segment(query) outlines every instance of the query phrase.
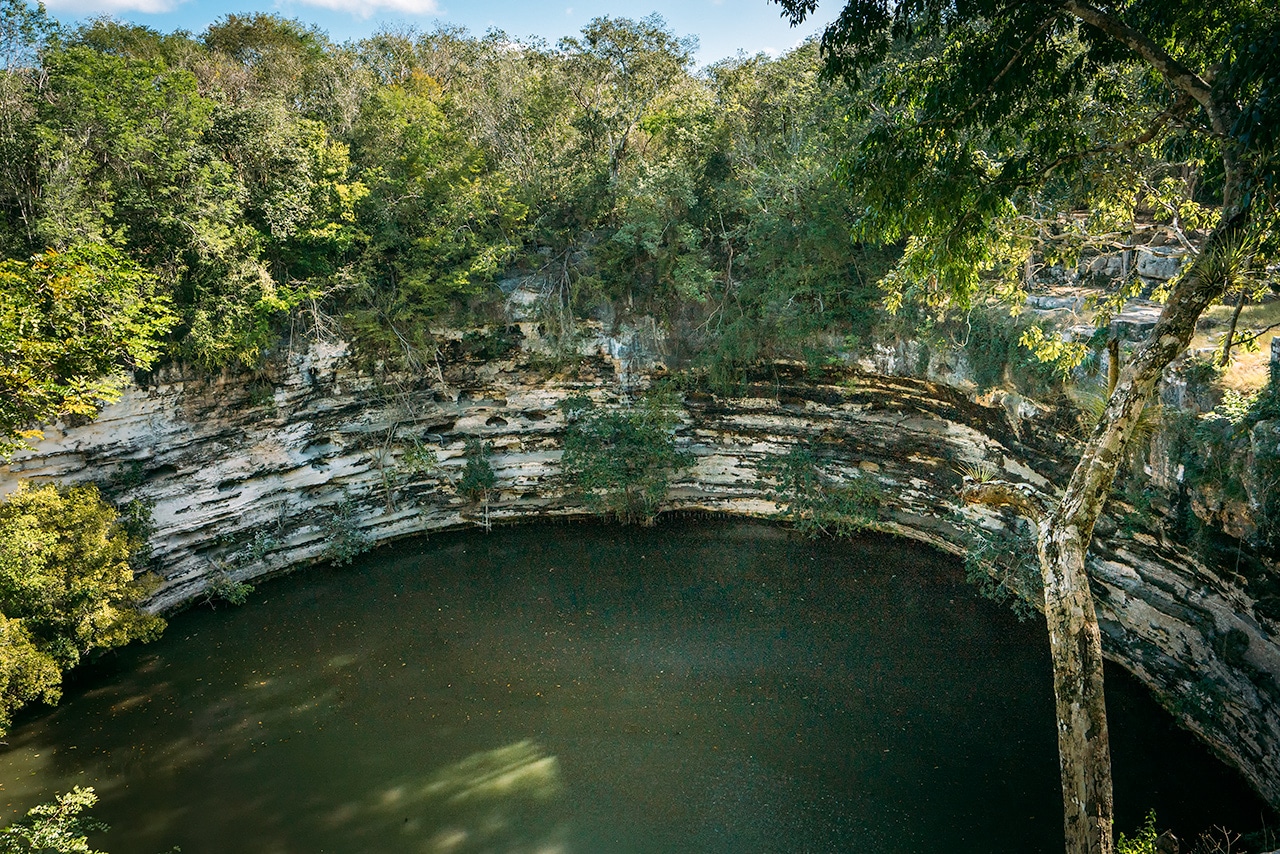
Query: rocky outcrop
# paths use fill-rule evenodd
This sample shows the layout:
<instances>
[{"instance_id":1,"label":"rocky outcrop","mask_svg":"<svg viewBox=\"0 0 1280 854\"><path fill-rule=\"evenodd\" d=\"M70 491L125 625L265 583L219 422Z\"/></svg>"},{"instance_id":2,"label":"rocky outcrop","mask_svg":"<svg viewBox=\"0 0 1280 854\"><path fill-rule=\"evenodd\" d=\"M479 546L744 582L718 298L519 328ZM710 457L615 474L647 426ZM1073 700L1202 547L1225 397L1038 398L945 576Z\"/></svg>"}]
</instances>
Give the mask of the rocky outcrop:
<instances>
[{"instance_id":1,"label":"rocky outcrop","mask_svg":"<svg viewBox=\"0 0 1280 854\"><path fill-rule=\"evenodd\" d=\"M564 418L557 404L571 395L587 394L602 404L624 405L634 383L662 372L634 358L641 349L601 339L583 357L558 366L538 351L533 323L509 331L518 348L503 359L472 358L460 337L442 347L439 360L416 371L360 370L341 344L318 345L281 359L267 379L201 378L171 369L130 390L91 424L50 428L35 450L17 455L0 474L0 492L12 489L20 479L103 482L118 501L143 500L151 506L153 555L161 580L151 607L168 610L206 595L212 586L294 568L392 539L463 526L582 514L584 510L562 486L558 470ZM686 392L676 439L695 461L671 486L670 509L763 516L777 512L758 482L757 466L765 456L804 442L838 470L875 479L883 496L878 526L959 555L975 530L1004 524L988 510L958 505L959 468L981 464L1050 494L1070 471L1072 439L1018 404L981 405L949 387L914 379L846 371L811 377L800 367L775 366L737 399ZM1201 565L1185 549L1154 530L1113 519L1102 525L1091 565L1108 654L1140 677L1170 709L1243 772L1272 804L1280 804L1280 687L1280 639L1275 621L1259 611L1235 576ZM486 508L468 501L456 490L471 437L487 442L498 485Z\"/></svg>"}]
</instances>

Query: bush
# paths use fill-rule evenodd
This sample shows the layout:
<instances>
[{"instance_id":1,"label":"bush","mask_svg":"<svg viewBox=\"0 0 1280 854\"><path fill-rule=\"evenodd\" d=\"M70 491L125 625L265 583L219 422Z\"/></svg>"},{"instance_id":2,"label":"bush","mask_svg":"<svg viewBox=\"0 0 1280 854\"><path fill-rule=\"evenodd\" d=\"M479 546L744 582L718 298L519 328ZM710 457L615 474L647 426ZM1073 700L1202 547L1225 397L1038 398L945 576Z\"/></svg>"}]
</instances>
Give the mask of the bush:
<instances>
[{"instance_id":1,"label":"bush","mask_svg":"<svg viewBox=\"0 0 1280 854\"><path fill-rule=\"evenodd\" d=\"M1009 527L995 532L975 530L965 557L966 580L977 587L981 595L994 601L1008 604L1021 622L1034 615L1043 601L1043 583L1034 533L1025 522L1019 520L1011 522Z\"/></svg>"},{"instance_id":2,"label":"bush","mask_svg":"<svg viewBox=\"0 0 1280 854\"><path fill-rule=\"evenodd\" d=\"M204 602L214 608L215 602L221 601L234 606L239 606L245 604L255 588L252 584L236 580L225 571L220 571L211 577L205 589Z\"/></svg>"},{"instance_id":3,"label":"bush","mask_svg":"<svg viewBox=\"0 0 1280 854\"><path fill-rule=\"evenodd\" d=\"M354 558L370 549L369 539L359 527L354 501L347 495L326 517L322 524L322 529L325 535L325 548L321 557L338 566L349 565Z\"/></svg>"},{"instance_id":4,"label":"bush","mask_svg":"<svg viewBox=\"0 0 1280 854\"><path fill-rule=\"evenodd\" d=\"M490 491L496 486L496 475L489 460L489 452L487 446L479 440L474 438L466 440L465 463L462 476L456 490L470 502L487 502Z\"/></svg>"},{"instance_id":5,"label":"bush","mask_svg":"<svg viewBox=\"0 0 1280 854\"><path fill-rule=\"evenodd\" d=\"M0 613L0 736L7 732L14 711L37 700L53 705L60 697L62 670L53 657L38 648L21 620L9 618Z\"/></svg>"},{"instance_id":6,"label":"bush","mask_svg":"<svg viewBox=\"0 0 1280 854\"><path fill-rule=\"evenodd\" d=\"M672 474L689 464L689 457L676 450L673 432L675 421L670 402L652 398L631 409L599 409L585 398L569 398L561 404L570 422L565 434L562 469L571 489L592 511L613 516L625 524L652 525L666 497Z\"/></svg>"},{"instance_id":7,"label":"bush","mask_svg":"<svg viewBox=\"0 0 1280 854\"><path fill-rule=\"evenodd\" d=\"M879 485L866 476L859 475L843 480L823 471L816 456L804 446L794 445L786 455L768 455L758 467L762 486L785 518L801 532L809 536L827 535L846 536L877 524L882 497Z\"/></svg>"}]
</instances>

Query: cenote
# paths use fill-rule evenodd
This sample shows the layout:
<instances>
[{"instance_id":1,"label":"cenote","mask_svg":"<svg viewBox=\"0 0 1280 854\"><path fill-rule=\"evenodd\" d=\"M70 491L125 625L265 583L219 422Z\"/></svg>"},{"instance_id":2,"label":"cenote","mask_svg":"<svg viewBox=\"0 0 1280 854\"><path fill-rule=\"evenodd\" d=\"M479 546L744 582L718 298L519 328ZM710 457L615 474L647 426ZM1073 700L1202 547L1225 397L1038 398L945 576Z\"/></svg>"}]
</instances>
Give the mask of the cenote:
<instances>
[{"instance_id":1,"label":"cenote","mask_svg":"<svg viewBox=\"0 0 1280 854\"><path fill-rule=\"evenodd\" d=\"M1022 623L964 583L957 561L918 545L878 535L840 542L802 540L766 525L721 521L626 529L594 524L526 527L431 537L377 552L344 569L315 569L263 584L247 606L180 613L161 641L108 656L83 672L57 709L24 719L0 756L4 820L72 785L93 785L102 798L95 814L113 828L93 842L116 854L155 854L179 844L185 854L296 852L1054 852L1063 847L1050 674L1042 624ZM1108 672L1119 828L1133 830L1149 808L1186 839L1213 824L1258 828L1263 807L1238 778L1170 720L1132 679L1114 668Z\"/></svg>"}]
</instances>

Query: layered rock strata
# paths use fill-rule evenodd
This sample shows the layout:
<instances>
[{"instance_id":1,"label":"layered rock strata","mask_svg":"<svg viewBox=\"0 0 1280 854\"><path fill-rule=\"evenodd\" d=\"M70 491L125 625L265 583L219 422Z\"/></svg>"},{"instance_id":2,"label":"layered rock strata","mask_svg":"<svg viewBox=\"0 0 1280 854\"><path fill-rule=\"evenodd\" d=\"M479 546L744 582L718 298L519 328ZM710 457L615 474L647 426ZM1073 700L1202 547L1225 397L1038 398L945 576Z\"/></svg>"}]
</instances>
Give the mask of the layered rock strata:
<instances>
[{"instance_id":1,"label":"layered rock strata","mask_svg":"<svg viewBox=\"0 0 1280 854\"><path fill-rule=\"evenodd\" d=\"M558 369L527 347L502 360L473 360L458 340L441 349L441 359L415 372L361 371L341 344L319 345L281 360L267 379L201 378L170 370L129 391L91 424L50 428L34 452L18 454L0 474L0 492L9 492L20 479L103 483L117 501L142 500L152 507L152 554L161 579L150 606L164 612L205 596L218 585L288 570L394 539L457 527L581 515L585 510L564 488L559 475L560 439L566 423L558 403L584 393L603 405L625 405L632 385L650 366L636 363L624 346L598 346L595 354ZM1073 440L1046 423L1026 425L1018 408L979 405L945 386L907 378L849 372L810 378L800 369L779 366L732 400L703 393L684 394L676 440L696 462L677 477L670 494L670 509L764 517L778 512L759 482L758 463L800 441L817 452L837 471L874 479L882 495L878 527L960 555L977 527L999 528L1004 521L983 508L961 508L955 496L963 468L981 466L1051 494L1070 472ZM1242 772L1271 804L1280 806L1280 627L1249 598L1233 573L1207 567L1152 528L1103 523L1091 562L1107 654L1138 676L1185 723ZM498 482L486 506L467 500L457 492L468 438L486 442Z\"/></svg>"}]
</instances>

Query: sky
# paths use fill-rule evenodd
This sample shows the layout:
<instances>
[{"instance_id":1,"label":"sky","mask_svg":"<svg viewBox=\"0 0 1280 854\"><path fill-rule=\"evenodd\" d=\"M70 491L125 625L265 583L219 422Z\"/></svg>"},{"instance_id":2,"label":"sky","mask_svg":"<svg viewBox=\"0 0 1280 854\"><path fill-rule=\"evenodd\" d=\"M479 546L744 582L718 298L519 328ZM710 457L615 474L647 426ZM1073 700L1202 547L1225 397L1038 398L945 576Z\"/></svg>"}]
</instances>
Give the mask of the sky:
<instances>
[{"instance_id":1,"label":"sky","mask_svg":"<svg viewBox=\"0 0 1280 854\"><path fill-rule=\"evenodd\" d=\"M362 38L383 27L415 26L429 30L438 23L463 26L478 36L495 27L518 39L535 35L553 43L563 36L576 34L592 19L599 16L640 18L657 11L677 35L695 35L700 42L696 62L702 66L740 52L778 54L819 32L822 26L844 4L831 0L807 23L794 29L780 15L780 7L768 0L533 0L301 0L45 0L48 11L65 24L104 15L168 32L180 28L198 35L207 25L229 13L268 12L318 25L336 42Z\"/></svg>"}]
</instances>

